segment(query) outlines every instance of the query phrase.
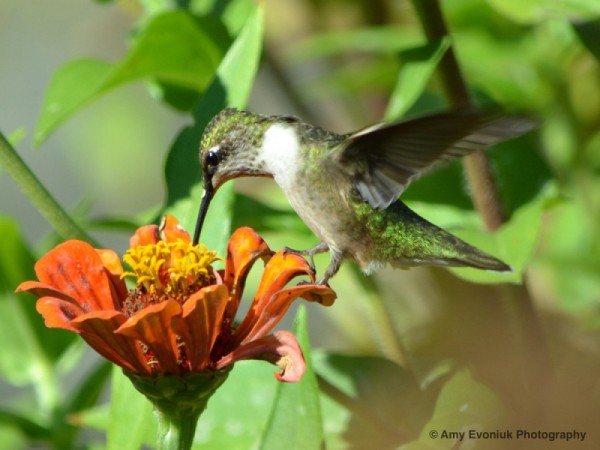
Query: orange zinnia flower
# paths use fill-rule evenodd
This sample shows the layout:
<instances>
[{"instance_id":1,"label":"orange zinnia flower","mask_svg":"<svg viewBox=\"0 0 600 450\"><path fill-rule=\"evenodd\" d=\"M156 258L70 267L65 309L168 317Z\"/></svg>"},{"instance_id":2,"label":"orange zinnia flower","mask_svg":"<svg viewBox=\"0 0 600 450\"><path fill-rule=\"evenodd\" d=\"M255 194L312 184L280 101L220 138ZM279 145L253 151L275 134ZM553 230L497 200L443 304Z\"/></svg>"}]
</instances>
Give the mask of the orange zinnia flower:
<instances>
[{"instance_id":1,"label":"orange zinnia flower","mask_svg":"<svg viewBox=\"0 0 600 450\"><path fill-rule=\"evenodd\" d=\"M302 257L282 251L273 253L262 239L251 228L240 228L230 237L224 269L217 271L210 265L217 259L215 253L207 250L201 245L192 245L189 236L172 216L167 216L160 227L153 225L140 227L131 239L131 247L122 259L132 268L125 272L115 251L95 249L85 242L72 240L60 244L41 258L34 267L39 281L26 281L16 289L37 295L37 309L43 316L47 326L62 328L76 332L96 351L137 378L155 378L159 375L182 376L190 373L223 371L241 359L264 359L279 365L283 371L275 376L282 381L299 381L304 371L304 358L295 337L287 331L270 332L284 315L294 299L301 297L327 305L333 304L335 293L328 287L314 284L314 273ZM248 272L258 258L265 260L264 272L249 312L238 326L234 327L234 319L239 306ZM287 287L288 281L300 275L308 275L311 281ZM123 277L135 277L136 287L128 291Z\"/></svg>"}]
</instances>

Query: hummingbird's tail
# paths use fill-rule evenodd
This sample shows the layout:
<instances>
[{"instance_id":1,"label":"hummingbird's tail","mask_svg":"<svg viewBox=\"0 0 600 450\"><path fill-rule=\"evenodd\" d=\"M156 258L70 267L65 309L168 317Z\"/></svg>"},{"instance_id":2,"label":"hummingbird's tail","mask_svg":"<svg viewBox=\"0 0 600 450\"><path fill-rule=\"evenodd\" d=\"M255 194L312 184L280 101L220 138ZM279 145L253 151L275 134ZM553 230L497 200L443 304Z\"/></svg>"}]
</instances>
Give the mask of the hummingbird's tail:
<instances>
[{"instance_id":1,"label":"hummingbird's tail","mask_svg":"<svg viewBox=\"0 0 600 450\"><path fill-rule=\"evenodd\" d=\"M499 259L478 249L421 217L401 202L397 201L388 207L381 227L374 235L377 242L375 247L379 249L379 258L372 253L373 260L388 263L396 267L403 267L421 265L468 267L503 272L511 272L511 267ZM370 224L376 223L375 217Z\"/></svg>"}]
</instances>

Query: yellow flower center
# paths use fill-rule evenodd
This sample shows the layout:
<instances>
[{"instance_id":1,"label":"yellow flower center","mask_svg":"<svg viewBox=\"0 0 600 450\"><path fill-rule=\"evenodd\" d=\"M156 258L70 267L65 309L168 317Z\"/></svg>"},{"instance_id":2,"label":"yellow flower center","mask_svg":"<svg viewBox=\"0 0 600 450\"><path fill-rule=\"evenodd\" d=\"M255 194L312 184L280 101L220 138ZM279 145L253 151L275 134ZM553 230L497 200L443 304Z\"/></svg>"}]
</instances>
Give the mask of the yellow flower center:
<instances>
[{"instance_id":1,"label":"yellow flower center","mask_svg":"<svg viewBox=\"0 0 600 450\"><path fill-rule=\"evenodd\" d=\"M218 259L215 251L209 251L201 244L196 245L180 240L174 242L160 241L154 244L136 246L128 249L123 258L124 262L128 264L132 270L123 273L121 277L133 277L137 279L137 287L142 288L152 296L173 298L184 301L186 296L212 281L213 277L209 266Z\"/></svg>"}]
</instances>

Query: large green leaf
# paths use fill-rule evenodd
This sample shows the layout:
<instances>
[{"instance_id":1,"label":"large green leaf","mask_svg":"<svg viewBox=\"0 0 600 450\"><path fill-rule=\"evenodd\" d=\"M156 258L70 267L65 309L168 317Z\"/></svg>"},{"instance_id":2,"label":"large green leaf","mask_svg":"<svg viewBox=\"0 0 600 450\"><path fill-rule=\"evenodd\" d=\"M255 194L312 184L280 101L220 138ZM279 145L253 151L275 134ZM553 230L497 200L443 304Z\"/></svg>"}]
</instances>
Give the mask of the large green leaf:
<instances>
[{"instance_id":1,"label":"large green leaf","mask_svg":"<svg viewBox=\"0 0 600 450\"><path fill-rule=\"evenodd\" d=\"M0 373L3 378L16 385L31 383L36 385L44 407L52 407L50 403L56 401L53 382L60 359L70 347L76 338L75 334L62 330L50 330L45 327L43 319L36 311L34 298L27 294L14 294L15 287L23 281L37 279L33 270L35 261L24 242L17 225L13 221L0 218L0 233L2 240L0 247L0 317L4 318L0 331L0 341L8 343L0 354Z\"/></svg>"},{"instance_id":2,"label":"large green leaf","mask_svg":"<svg viewBox=\"0 0 600 450\"><path fill-rule=\"evenodd\" d=\"M231 106L240 108L244 107L248 99L258 67L262 46L263 22L263 9L257 6L223 59L218 69L216 78L209 87L194 111L194 125L186 128L179 134L170 151L166 162L165 173L167 185L167 210L176 214L185 228L191 230L194 226L201 195L201 171L198 155L200 138L203 130L212 117L226 107ZM233 194L231 183L218 190L206 220L202 241L210 247L223 251L225 246L225 240L229 233L230 210Z\"/></svg>"},{"instance_id":3,"label":"large green leaf","mask_svg":"<svg viewBox=\"0 0 600 450\"><path fill-rule=\"evenodd\" d=\"M600 3L595 0L529 0L525 1L519 0L487 0L488 3L499 12L513 20L520 23L536 23L551 17L591 18L600 14Z\"/></svg>"},{"instance_id":4,"label":"large green leaf","mask_svg":"<svg viewBox=\"0 0 600 450\"><path fill-rule=\"evenodd\" d=\"M281 383L278 388L277 394L268 427L265 433L261 447L263 449L317 450L323 447L323 430L321 409L319 399L319 387L313 370L310 356L311 352L308 334L307 316L305 308L301 306L298 311L294 327L294 332L302 348L306 361L306 371L301 381L294 383Z\"/></svg>"},{"instance_id":5,"label":"large green leaf","mask_svg":"<svg viewBox=\"0 0 600 450\"><path fill-rule=\"evenodd\" d=\"M112 388L106 450L136 450L142 448L142 444L155 442L157 434L157 424L152 412L152 403L134 388L130 380L122 373L122 369L117 366L113 366L112 379Z\"/></svg>"},{"instance_id":6,"label":"large green leaf","mask_svg":"<svg viewBox=\"0 0 600 450\"><path fill-rule=\"evenodd\" d=\"M389 103L385 115L385 120L388 121L398 120L410 109L426 88L439 62L444 54L450 46L450 40L446 38L435 42L431 43L421 47L404 51L401 55L403 65L398 75L398 79L395 87L390 97Z\"/></svg>"},{"instance_id":7,"label":"large green leaf","mask_svg":"<svg viewBox=\"0 0 600 450\"><path fill-rule=\"evenodd\" d=\"M114 65L106 62L90 59L77 60L68 63L57 71L49 85L38 121L34 138L35 145L40 145L57 126L84 105L102 93L119 85L138 79L152 79L201 92L207 87L214 75L228 43L223 28L218 26L214 21L200 20L181 10L160 14L144 23L144 27L138 34L132 47L122 61Z\"/></svg>"},{"instance_id":8,"label":"large green leaf","mask_svg":"<svg viewBox=\"0 0 600 450\"><path fill-rule=\"evenodd\" d=\"M424 427L418 440L412 442L399 448L404 450L431 449L445 449L456 448L460 440L449 433L463 433L462 443L465 447L470 446L470 442L475 442L477 449L496 448L496 441L482 439L475 441L471 441L468 431L479 432L502 429L506 419L503 406L499 399L490 389L474 380L466 369L455 374L445 385L442 389L436 403L433 415L429 421Z\"/></svg>"}]
</instances>

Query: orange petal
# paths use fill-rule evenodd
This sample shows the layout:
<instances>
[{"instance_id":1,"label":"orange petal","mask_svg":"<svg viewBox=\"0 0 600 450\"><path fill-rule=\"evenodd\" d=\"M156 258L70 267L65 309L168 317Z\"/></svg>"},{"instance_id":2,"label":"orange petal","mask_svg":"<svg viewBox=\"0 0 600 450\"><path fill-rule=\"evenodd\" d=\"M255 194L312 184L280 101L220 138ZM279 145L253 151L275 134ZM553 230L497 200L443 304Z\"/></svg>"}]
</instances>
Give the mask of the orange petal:
<instances>
[{"instance_id":1,"label":"orange petal","mask_svg":"<svg viewBox=\"0 0 600 450\"><path fill-rule=\"evenodd\" d=\"M183 304L183 321L174 326L174 332L178 334L186 344L187 356L190 362L192 371L199 371L204 369L209 365L211 352L215 342L221 331L223 316L228 300L228 290L224 285L208 286L193 295Z\"/></svg>"},{"instance_id":2,"label":"orange petal","mask_svg":"<svg viewBox=\"0 0 600 450\"><path fill-rule=\"evenodd\" d=\"M223 280L232 295L232 301L228 308L227 315L231 317L235 316L243 290L246 278L253 264L259 257L266 258L272 254L272 252L266 243L255 231L248 227L243 227L237 229L230 238L228 245L225 268L223 276Z\"/></svg>"},{"instance_id":3,"label":"orange petal","mask_svg":"<svg viewBox=\"0 0 600 450\"><path fill-rule=\"evenodd\" d=\"M101 258L93 247L83 241L69 240L57 246L45 255L36 263L35 268L39 281L74 299L85 313L98 310L114 310L121 301L113 297L110 281Z\"/></svg>"},{"instance_id":4,"label":"orange petal","mask_svg":"<svg viewBox=\"0 0 600 450\"><path fill-rule=\"evenodd\" d=\"M43 316L47 327L52 327L61 328L72 331L77 331L71 324L72 320L83 314L83 312L79 306L75 303L51 296L44 296L39 299L36 304L36 310Z\"/></svg>"},{"instance_id":5,"label":"orange petal","mask_svg":"<svg viewBox=\"0 0 600 450\"><path fill-rule=\"evenodd\" d=\"M119 300L118 304L115 305L117 310L122 310L122 300L126 298L128 294L127 288L125 283L121 276L123 272L123 268L119 256L113 250L101 249L95 249L101 259L110 281L113 295L113 298Z\"/></svg>"},{"instance_id":6,"label":"orange petal","mask_svg":"<svg viewBox=\"0 0 600 450\"><path fill-rule=\"evenodd\" d=\"M276 292L280 290L293 278L300 275L306 275L314 276L306 261L301 257L297 255L280 251L275 254L268 262L265 267L259 286L251 307L246 316L238 328L236 334L243 336L250 330L263 312L266 304Z\"/></svg>"},{"instance_id":7,"label":"orange petal","mask_svg":"<svg viewBox=\"0 0 600 450\"><path fill-rule=\"evenodd\" d=\"M156 244L160 239L158 225L146 225L137 229L133 236L130 239L130 247L134 247L143 245Z\"/></svg>"},{"instance_id":8,"label":"orange petal","mask_svg":"<svg viewBox=\"0 0 600 450\"><path fill-rule=\"evenodd\" d=\"M144 375L151 375L152 371L150 367L146 362L146 358L140 347L139 343L135 339L115 333L115 330L119 328L128 318L122 313L114 311L101 311L82 315L71 322L74 328L91 347L104 357L114 363L132 372Z\"/></svg>"},{"instance_id":9,"label":"orange petal","mask_svg":"<svg viewBox=\"0 0 600 450\"><path fill-rule=\"evenodd\" d=\"M249 313L234 333L233 343L242 345L264 336L274 328L283 317L295 299L299 297L309 296L328 299L332 297L335 298L335 293L327 286L311 284L301 284L277 291L269 298L265 301L261 302L260 308L255 309L254 304L251 308L252 315Z\"/></svg>"},{"instance_id":10,"label":"orange petal","mask_svg":"<svg viewBox=\"0 0 600 450\"><path fill-rule=\"evenodd\" d=\"M182 228L177 219L174 216L166 214L163 218L159 228L159 231L161 239L167 242L176 242L177 240L181 240L188 243L191 242L190 235Z\"/></svg>"},{"instance_id":11,"label":"orange petal","mask_svg":"<svg viewBox=\"0 0 600 450\"><path fill-rule=\"evenodd\" d=\"M179 352L177 346L177 338L172 325L176 321L181 319L182 308L175 300L167 300L160 303L153 305L147 307L135 314L116 330L116 333L136 339L144 343L157 359L159 363L161 373L176 374L180 372L177 362L179 358ZM180 329L180 323L175 326Z\"/></svg>"},{"instance_id":12,"label":"orange petal","mask_svg":"<svg viewBox=\"0 0 600 450\"><path fill-rule=\"evenodd\" d=\"M300 381L306 369L306 363L301 349L294 335L287 331L277 331L272 335L256 340L244 345L236 347L233 351L219 360L216 367L218 370L223 368L240 360L249 359L260 359L268 361L279 366L283 372L274 374L279 381L288 382L295 382Z\"/></svg>"}]
</instances>

